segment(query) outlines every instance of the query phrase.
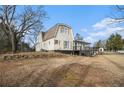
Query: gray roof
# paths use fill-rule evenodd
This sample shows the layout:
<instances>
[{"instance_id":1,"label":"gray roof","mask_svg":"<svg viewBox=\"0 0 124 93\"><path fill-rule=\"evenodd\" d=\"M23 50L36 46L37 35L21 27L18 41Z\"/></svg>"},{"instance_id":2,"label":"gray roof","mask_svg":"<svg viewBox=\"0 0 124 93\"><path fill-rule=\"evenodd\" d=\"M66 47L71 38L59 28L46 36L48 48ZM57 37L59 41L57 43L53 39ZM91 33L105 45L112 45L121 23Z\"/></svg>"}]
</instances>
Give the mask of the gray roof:
<instances>
[{"instance_id":1,"label":"gray roof","mask_svg":"<svg viewBox=\"0 0 124 93\"><path fill-rule=\"evenodd\" d=\"M71 28L71 27L65 24L59 23L55 25L45 32L42 33L44 33L43 36L43 41L45 41L52 38L56 36L56 34L58 31L58 27L61 26L66 26L70 28Z\"/></svg>"}]
</instances>

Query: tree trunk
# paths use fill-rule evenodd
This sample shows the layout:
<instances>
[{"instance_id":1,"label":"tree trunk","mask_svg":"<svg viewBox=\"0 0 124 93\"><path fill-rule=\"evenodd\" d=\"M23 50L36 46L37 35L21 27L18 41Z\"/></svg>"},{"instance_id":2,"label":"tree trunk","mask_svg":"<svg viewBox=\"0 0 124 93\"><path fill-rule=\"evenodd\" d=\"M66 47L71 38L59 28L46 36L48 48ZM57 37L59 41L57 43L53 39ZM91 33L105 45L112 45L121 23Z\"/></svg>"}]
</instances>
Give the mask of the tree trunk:
<instances>
[{"instance_id":1,"label":"tree trunk","mask_svg":"<svg viewBox=\"0 0 124 93\"><path fill-rule=\"evenodd\" d=\"M12 53L15 53L17 50L17 45L16 40L16 36L13 32L12 34L11 40L12 46Z\"/></svg>"}]
</instances>

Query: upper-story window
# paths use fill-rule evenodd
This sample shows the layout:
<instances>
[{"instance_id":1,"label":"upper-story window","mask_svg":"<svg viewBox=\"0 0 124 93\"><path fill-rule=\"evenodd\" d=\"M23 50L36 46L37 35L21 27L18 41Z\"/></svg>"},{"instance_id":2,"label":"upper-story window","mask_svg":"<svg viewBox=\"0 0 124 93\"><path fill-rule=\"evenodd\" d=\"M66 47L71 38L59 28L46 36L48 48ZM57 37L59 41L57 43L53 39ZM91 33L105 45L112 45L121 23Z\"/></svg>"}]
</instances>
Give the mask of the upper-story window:
<instances>
[{"instance_id":1,"label":"upper-story window","mask_svg":"<svg viewBox=\"0 0 124 93\"><path fill-rule=\"evenodd\" d=\"M64 25L61 29L61 33L68 33L68 27L64 27Z\"/></svg>"},{"instance_id":2,"label":"upper-story window","mask_svg":"<svg viewBox=\"0 0 124 93\"><path fill-rule=\"evenodd\" d=\"M64 27L61 27L61 33L64 33Z\"/></svg>"}]
</instances>

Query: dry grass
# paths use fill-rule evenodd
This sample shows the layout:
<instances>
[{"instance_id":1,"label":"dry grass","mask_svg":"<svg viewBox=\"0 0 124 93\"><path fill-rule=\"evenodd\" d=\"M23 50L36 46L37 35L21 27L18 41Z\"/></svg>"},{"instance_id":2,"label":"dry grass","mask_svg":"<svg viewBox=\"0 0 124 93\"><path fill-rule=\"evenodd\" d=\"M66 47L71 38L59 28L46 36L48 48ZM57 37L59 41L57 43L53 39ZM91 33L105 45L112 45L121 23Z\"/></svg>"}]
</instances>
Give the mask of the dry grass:
<instances>
[{"instance_id":1,"label":"dry grass","mask_svg":"<svg viewBox=\"0 0 124 93\"><path fill-rule=\"evenodd\" d=\"M94 57L73 56L66 56L65 54L65 57L56 56L48 58L48 57L44 58L40 57L41 58L34 58L22 60L12 60L15 62L0 62L0 86L124 86L124 64L123 59L124 61L124 55L102 55ZM34 55L33 52L32 54L28 54L30 55Z\"/></svg>"}]
</instances>

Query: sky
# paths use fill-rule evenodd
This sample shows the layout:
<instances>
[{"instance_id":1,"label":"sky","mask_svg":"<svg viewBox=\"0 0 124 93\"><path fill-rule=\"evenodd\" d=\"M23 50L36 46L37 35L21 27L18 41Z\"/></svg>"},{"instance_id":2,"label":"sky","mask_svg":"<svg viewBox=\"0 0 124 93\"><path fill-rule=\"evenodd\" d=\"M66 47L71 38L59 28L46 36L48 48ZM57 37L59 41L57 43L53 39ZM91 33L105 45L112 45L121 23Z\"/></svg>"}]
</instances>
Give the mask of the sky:
<instances>
[{"instance_id":1,"label":"sky","mask_svg":"<svg viewBox=\"0 0 124 93\"><path fill-rule=\"evenodd\" d=\"M45 31L49 29L49 28L53 26L57 23L62 23L70 25L72 28L74 36L75 36L76 33L80 33L83 37L85 41L92 43L93 43L101 39L102 40L104 40L108 38L112 33L116 33L117 32L122 35L123 39L124 37L123 25L115 24L111 24L112 20L113 22L114 20L110 18L112 13L115 6L105 6L101 5L91 6L84 5L80 6L72 5L67 6L57 5L59 6L53 5L49 6L48 4L48 6L44 6L44 9L47 13L48 19L45 19L44 26L45 26L43 30Z\"/></svg>"}]
</instances>

